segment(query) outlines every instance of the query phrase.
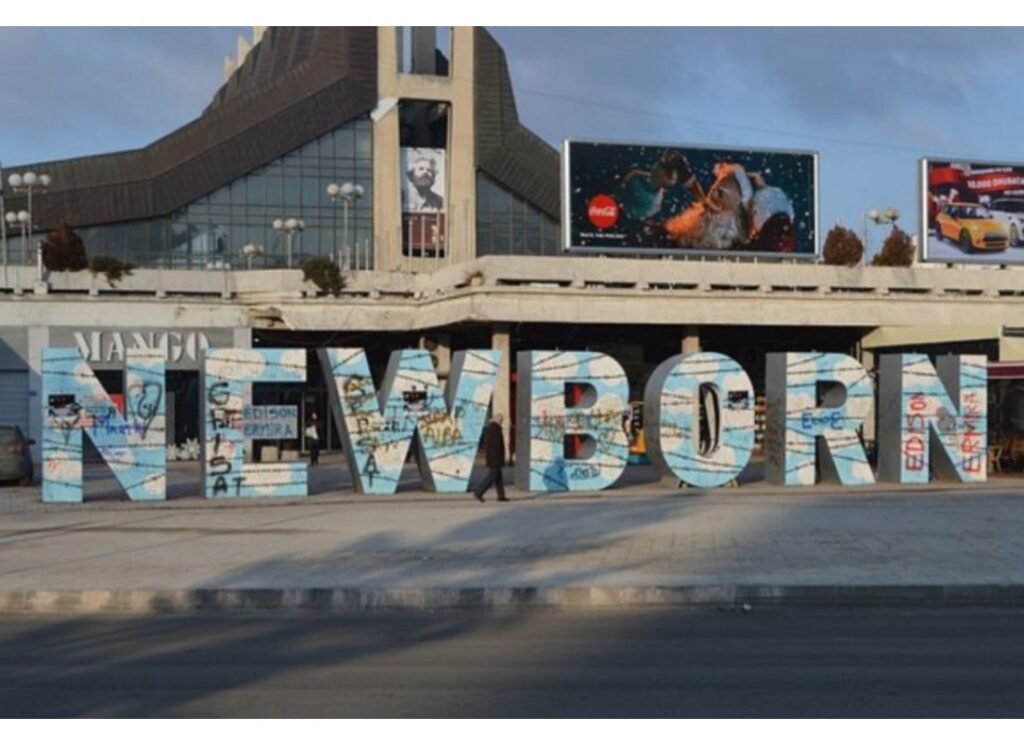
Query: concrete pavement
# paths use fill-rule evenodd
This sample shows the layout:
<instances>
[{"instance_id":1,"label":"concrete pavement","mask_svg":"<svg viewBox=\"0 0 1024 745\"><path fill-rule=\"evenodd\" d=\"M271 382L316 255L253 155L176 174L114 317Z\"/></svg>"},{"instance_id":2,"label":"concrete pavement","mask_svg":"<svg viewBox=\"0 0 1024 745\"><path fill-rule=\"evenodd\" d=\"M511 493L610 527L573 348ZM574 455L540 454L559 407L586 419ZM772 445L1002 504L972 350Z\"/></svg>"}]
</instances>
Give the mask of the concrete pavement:
<instances>
[{"instance_id":1,"label":"concrete pavement","mask_svg":"<svg viewBox=\"0 0 1024 745\"><path fill-rule=\"evenodd\" d=\"M429 608L477 606L605 606L679 603L944 602L1024 603L1024 504L1017 479L998 478L981 487L779 489L748 478L739 489L677 491L660 485L652 469L632 468L623 488L590 495L527 495L512 490L510 504L477 504L470 495L435 495L419 492L412 471L399 493L391 497L361 497L332 487L344 478L344 467L336 461L314 473L313 496L301 501L211 502L194 496L196 479L187 466L171 470L171 501L136 505L119 499L103 471L91 471L83 505L42 505L36 489L0 489L0 610L11 612L154 611L201 608L303 608L349 610L384 607Z\"/></svg>"}]
</instances>

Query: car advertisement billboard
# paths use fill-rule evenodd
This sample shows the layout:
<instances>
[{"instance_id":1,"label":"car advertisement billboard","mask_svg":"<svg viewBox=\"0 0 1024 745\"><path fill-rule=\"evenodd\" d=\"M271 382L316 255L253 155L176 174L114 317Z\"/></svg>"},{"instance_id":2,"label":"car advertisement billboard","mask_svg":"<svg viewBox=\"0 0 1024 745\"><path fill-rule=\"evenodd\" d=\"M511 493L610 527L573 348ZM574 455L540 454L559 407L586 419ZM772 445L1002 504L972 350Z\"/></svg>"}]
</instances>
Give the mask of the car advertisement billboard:
<instances>
[{"instance_id":1,"label":"car advertisement billboard","mask_svg":"<svg viewBox=\"0 0 1024 745\"><path fill-rule=\"evenodd\" d=\"M817 155L811 152L779 151L668 145L613 144L567 140L563 149L563 225L566 250L605 253L638 253L735 255L739 254L814 258L817 254Z\"/></svg>"},{"instance_id":2,"label":"car advertisement billboard","mask_svg":"<svg viewBox=\"0 0 1024 745\"><path fill-rule=\"evenodd\" d=\"M963 161L924 159L921 164L923 189L922 232L925 238L924 260L954 263L1024 264L1024 165L997 164Z\"/></svg>"}]
</instances>

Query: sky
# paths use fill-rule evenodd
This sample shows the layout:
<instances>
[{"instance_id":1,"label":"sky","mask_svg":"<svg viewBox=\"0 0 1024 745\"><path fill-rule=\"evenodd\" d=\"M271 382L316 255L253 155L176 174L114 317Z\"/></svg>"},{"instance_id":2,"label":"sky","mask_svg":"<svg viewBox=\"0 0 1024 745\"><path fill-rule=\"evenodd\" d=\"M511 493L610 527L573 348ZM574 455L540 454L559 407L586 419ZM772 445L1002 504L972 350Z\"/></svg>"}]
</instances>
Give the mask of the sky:
<instances>
[{"instance_id":1,"label":"sky","mask_svg":"<svg viewBox=\"0 0 1024 745\"><path fill-rule=\"evenodd\" d=\"M838 221L859 231L865 210L897 207L904 229L917 232L917 159L925 155L1024 163L1024 142L1019 123L1024 120L1024 47L1013 29L760 29L499 28L490 30L506 51L521 120L556 148L565 137L674 144L704 144L817 150L820 154L820 220L824 231ZM233 51L240 28L134 29L1 29L0 37L0 99L7 104L0 125L0 161L11 164L66 158L143 146L198 116L222 81L222 58ZM883 233L875 228L870 248L876 249Z\"/></svg>"}]
</instances>

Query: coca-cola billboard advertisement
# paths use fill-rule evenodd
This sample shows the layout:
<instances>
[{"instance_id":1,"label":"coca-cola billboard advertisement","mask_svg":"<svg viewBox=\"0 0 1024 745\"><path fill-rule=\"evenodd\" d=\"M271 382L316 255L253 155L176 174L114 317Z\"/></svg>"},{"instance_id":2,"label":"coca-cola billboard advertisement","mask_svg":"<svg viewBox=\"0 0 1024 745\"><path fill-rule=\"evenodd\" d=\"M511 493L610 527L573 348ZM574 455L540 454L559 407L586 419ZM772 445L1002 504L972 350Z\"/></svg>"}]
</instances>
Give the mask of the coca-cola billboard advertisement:
<instances>
[{"instance_id":1,"label":"coca-cola billboard advertisement","mask_svg":"<svg viewBox=\"0 0 1024 745\"><path fill-rule=\"evenodd\" d=\"M1024 264L1024 165L1000 164L963 161L924 159L921 168L922 193L922 233L924 237L924 258L931 261L951 263Z\"/></svg>"},{"instance_id":2,"label":"coca-cola billboard advertisement","mask_svg":"<svg viewBox=\"0 0 1024 745\"><path fill-rule=\"evenodd\" d=\"M815 257L817 253L817 159L815 153L669 145L616 144L568 140L563 148L563 221L566 250L618 254L657 253Z\"/></svg>"}]
</instances>

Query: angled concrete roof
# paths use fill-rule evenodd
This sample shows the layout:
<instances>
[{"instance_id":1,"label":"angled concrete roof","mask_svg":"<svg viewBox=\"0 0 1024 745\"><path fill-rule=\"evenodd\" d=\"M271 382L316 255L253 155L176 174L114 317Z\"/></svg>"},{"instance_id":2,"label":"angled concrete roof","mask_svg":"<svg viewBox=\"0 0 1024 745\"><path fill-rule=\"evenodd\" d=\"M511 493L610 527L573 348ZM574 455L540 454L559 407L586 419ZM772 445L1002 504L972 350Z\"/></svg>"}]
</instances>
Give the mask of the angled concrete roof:
<instances>
[{"instance_id":1,"label":"angled concrete roof","mask_svg":"<svg viewBox=\"0 0 1024 745\"><path fill-rule=\"evenodd\" d=\"M271 28L199 118L145 147L135 150L16 167L47 171L53 178L54 188L37 203L36 223L47 227L64 218L76 225L128 221L166 214L366 112L376 105L376 30L372 28Z\"/></svg>"},{"instance_id":2,"label":"angled concrete roof","mask_svg":"<svg viewBox=\"0 0 1024 745\"><path fill-rule=\"evenodd\" d=\"M136 220L165 215L373 109L377 102L377 28L299 27L271 27L198 118L141 149L64 160L15 166L13 170L42 170L53 176L53 188L35 203L35 224L48 229L65 218L75 227ZM530 132L519 121L504 53L488 31L476 30L477 167L557 220L559 216L559 161L557 151ZM23 200L10 197L11 207L18 209Z\"/></svg>"}]
</instances>

